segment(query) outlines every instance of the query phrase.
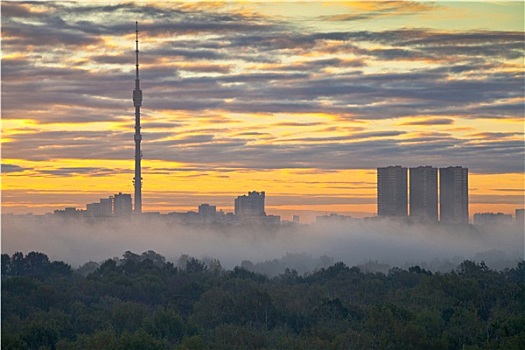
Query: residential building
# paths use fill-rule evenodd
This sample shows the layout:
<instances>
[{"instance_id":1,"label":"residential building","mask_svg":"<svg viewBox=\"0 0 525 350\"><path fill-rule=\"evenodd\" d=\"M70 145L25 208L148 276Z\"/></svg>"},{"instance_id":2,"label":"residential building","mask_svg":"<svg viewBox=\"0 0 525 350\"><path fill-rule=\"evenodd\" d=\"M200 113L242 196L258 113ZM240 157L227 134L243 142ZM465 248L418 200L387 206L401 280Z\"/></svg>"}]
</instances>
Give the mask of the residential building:
<instances>
[{"instance_id":1,"label":"residential building","mask_svg":"<svg viewBox=\"0 0 525 350\"><path fill-rule=\"evenodd\" d=\"M131 216L132 212L132 199L130 194L124 194L120 192L119 194L115 194L113 200L113 212L114 216L119 217Z\"/></svg>"},{"instance_id":2,"label":"residential building","mask_svg":"<svg viewBox=\"0 0 525 350\"><path fill-rule=\"evenodd\" d=\"M113 216L113 197L110 196L109 198L104 198L100 199L99 203L92 203L86 205L86 216L95 217L108 217Z\"/></svg>"},{"instance_id":3,"label":"residential building","mask_svg":"<svg viewBox=\"0 0 525 350\"><path fill-rule=\"evenodd\" d=\"M198 215L202 222L207 223L211 223L215 221L217 216L216 206L214 206L207 204L200 204L198 208Z\"/></svg>"},{"instance_id":4,"label":"residential building","mask_svg":"<svg viewBox=\"0 0 525 350\"><path fill-rule=\"evenodd\" d=\"M378 216L387 217L406 217L408 214L407 178L407 168L399 166L389 166L387 167L377 168L377 212Z\"/></svg>"},{"instance_id":5,"label":"residential building","mask_svg":"<svg viewBox=\"0 0 525 350\"><path fill-rule=\"evenodd\" d=\"M266 217L265 210L265 192L259 192L253 191L248 193L248 195L243 195L236 198L234 203L235 211L235 216L242 221L257 221L258 218Z\"/></svg>"},{"instance_id":6,"label":"residential building","mask_svg":"<svg viewBox=\"0 0 525 350\"><path fill-rule=\"evenodd\" d=\"M454 167L440 168L439 171L440 208L440 222L451 224L469 224L469 209L468 186L468 169L460 166L456 166Z\"/></svg>"},{"instance_id":7,"label":"residential building","mask_svg":"<svg viewBox=\"0 0 525 350\"><path fill-rule=\"evenodd\" d=\"M419 167L409 169L409 199L410 215L411 219L420 222L438 222L438 169L430 166L421 166Z\"/></svg>"}]
</instances>

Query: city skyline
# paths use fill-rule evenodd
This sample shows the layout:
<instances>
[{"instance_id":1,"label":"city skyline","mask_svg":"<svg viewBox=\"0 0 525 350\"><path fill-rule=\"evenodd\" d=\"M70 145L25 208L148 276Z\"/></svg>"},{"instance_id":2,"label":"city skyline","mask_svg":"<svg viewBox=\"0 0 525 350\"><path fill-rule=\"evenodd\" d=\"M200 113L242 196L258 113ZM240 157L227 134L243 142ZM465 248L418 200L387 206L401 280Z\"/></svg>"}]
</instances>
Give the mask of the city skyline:
<instances>
[{"instance_id":1,"label":"city skyline","mask_svg":"<svg viewBox=\"0 0 525 350\"><path fill-rule=\"evenodd\" d=\"M431 166L414 167L409 169L398 165L377 168L377 212L371 216L364 217L365 220L390 219L400 223L413 223L427 225L434 225L438 223L458 225L471 224L503 224L523 222L523 208L516 208L513 214L506 214L495 212L474 213L470 220L468 193L468 169L459 166L443 168L439 168L439 191L438 187L438 169ZM234 200L234 212L225 212L224 208L217 211L217 206L206 203L198 205L197 211L191 210L184 212L171 211L166 213L154 212L144 213L149 217L176 219L178 223L195 224L251 224L255 225L301 223L301 216L293 214L291 220L282 220L280 215L267 215L265 208L265 191L249 191L248 194L239 195ZM107 198L101 198L99 202L86 204L85 209L73 207L54 210L54 214L68 219L77 218L104 219L111 217L144 218L141 213L134 210L132 204L133 200L130 194L119 193ZM339 222L358 219L354 217L332 213L315 216L315 222L308 218L305 223L329 222L335 220ZM52 213L47 213L44 217L48 217ZM408 170L410 177L406 176Z\"/></svg>"},{"instance_id":2,"label":"city skyline","mask_svg":"<svg viewBox=\"0 0 525 350\"><path fill-rule=\"evenodd\" d=\"M466 224L470 223L469 206L468 168L453 166L439 168L439 187L438 183L438 168L430 166L423 166L407 168L399 165L394 166L390 166L377 168L377 216L385 218L406 219L420 223L435 223L439 222L447 224Z\"/></svg>"},{"instance_id":3,"label":"city skyline","mask_svg":"<svg viewBox=\"0 0 525 350\"><path fill-rule=\"evenodd\" d=\"M229 210L232 196L262 187L268 194L267 213L291 217L292 212L306 211L373 214L376 210L376 167L390 164L447 166L458 165L469 167L470 213L490 211L512 213L523 205L523 16L522 3L445 3L407 2L333 4L251 3L208 4L186 3L113 3L90 5L63 2L31 4L2 2L3 57L2 68L2 212L43 214L65 206L79 206L114 192L132 193L133 163L133 114L129 91L133 85L135 19L139 20L141 33L141 82L146 97L143 104L143 207L145 211L178 211L208 202ZM439 20L449 18L445 27Z\"/></svg>"}]
</instances>

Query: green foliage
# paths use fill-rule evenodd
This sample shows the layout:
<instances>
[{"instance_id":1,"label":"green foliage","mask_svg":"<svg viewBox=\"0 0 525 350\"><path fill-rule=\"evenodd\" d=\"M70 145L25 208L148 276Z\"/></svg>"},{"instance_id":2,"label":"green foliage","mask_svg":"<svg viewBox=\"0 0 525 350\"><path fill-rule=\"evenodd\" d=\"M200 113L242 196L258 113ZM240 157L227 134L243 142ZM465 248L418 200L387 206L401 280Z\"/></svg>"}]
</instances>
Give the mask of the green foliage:
<instances>
[{"instance_id":1,"label":"green foliage","mask_svg":"<svg viewBox=\"0 0 525 350\"><path fill-rule=\"evenodd\" d=\"M22 327L20 337L24 342L28 348L33 349L38 349L43 348L54 349L56 348L56 344L59 338L59 333L55 326L46 322L40 322L30 321Z\"/></svg>"},{"instance_id":2,"label":"green foliage","mask_svg":"<svg viewBox=\"0 0 525 350\"><path fill-rule=\"evenodd\" d=\"M235 266L233 270L229 272L228 276L233 279L241 279L250 280L258 282L265 282L269 279L265 276L248 270L242 267Z\"/></svg>"},{"instance_id":3,"label":"green foliage","mask_svg":"<svg viewBox=\"0 0 525 350\"><path fill-rule=\"evenodd\" d=\"M369 273L338 263L305 276L291 269L272 279L239 267L225 272L216 260L203 261L187 256L180 257L177 268L155 252L149 251L142 254L126 252L122 259L108 260L100 265L94 263L73 275L68 264L52 262L42 253L2 255L2 349L348 349L525 349L525 262L519 262L516 267L499 272L490 270L485 264L465 261L449 274L431 273L415 265L407 270L395 268L386 273Z\"/></svg>"},{"instance_id":4,"label":"green foliage","mask_svg":"<svg viewBox=\"0 0 525 350\"><path fill-rule=\"evenodd\" d=\"M182 340L182 339L187 332L187 327L183 318L172 309L164 307L157 307L151 316L144 321L143 325L148 334L157 339L165 339L171 343L176 343Z\"/></svg>"},{"instance_id":5,"label":"green foliage","mask_svg":"<svg viewBox=\"0 0 525 350\"><path fill-rule=\"evenodd\" d=\"M206 344L206 342L201 335L195 335L193 336L185 337L183 341L180 345L176 347L176 350L206 350L211 348Z\"/></svg>"},{"instance_id":6,"label":"green foliage","mask_svg":"<svg viewBox=\"0 0 525 350\"><path fill-rule=\"evenodd\" d=\"M132 334L127 332L122 335L119 339L115 348L119 350L141 350L145 349L152 350L162 350L166 349L166 344L162 340L156 339L142 330Z\"/></svg>"},{"instance_id":7,"label":"green foliage","mask_svg":"<svg viewBox=\"0 0 525 350\"><path fill-rule=\"evenodd\" d=\"M20 252L15 252L11 258L6 254L2 254L1 264L2 262L2 279L14 276L22 276L45 277L51 275L67 275L71 274L71 266L62 262L50 262L49 259L45 254L37 252L30 252L25 256Z\"/></svg>"}]
</instances>

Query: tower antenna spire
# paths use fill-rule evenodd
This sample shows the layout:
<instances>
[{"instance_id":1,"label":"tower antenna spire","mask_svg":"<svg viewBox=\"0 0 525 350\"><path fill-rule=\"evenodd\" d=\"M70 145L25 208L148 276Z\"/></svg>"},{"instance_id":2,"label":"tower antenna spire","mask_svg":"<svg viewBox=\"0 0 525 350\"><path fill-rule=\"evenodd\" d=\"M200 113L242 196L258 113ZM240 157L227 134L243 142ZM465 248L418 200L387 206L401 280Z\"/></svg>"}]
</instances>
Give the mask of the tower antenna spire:
<instances>
[{"instance_id":1,"label":"tower antenna spire","mask_svg":"<svg viewBox=\"0 0 525 350\"><path fill-rule=\"evenodd\" d=\"M139 43L138 36L139 32L138 27L138 22L136 22L136 48L135 52L136 58L136 71L135 88L133 91L133 99L135 110L135 132L134 136L135 144L135 176L133 180L135 193L134 196L135 200L134 211L137 213L142 213L142 194L141 159L142 158L141 145L142 136L140 132L141 128L140 123L140 109L142 102L142 90L140 89L139 68Z\"/></svg>"}]
</instances>

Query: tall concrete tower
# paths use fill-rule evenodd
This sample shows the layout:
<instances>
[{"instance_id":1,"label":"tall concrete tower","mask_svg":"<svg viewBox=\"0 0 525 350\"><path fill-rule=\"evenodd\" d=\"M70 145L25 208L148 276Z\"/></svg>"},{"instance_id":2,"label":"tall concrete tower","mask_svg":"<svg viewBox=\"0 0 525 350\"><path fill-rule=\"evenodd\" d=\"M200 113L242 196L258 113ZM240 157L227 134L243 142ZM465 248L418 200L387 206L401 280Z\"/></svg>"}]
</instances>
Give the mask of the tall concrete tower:
<instances>
[{"instance_id":1,"label":"tall concrete tower","mask_svg":"<svg viewBox=\"0 0 525 350\"><path fill-rule=\"evenodd\" d=\"M140 123L140 109L142 102L142 90L140 89L139 68L139 64L138 57L139 59L138 40L138 22L136 22L136 71L135 88L133 92L133 100L135 108L135 132L134 136L135 144L135 176L133 180L135 192L134 194L135 202L134 210L137 214L142 212L142 195L141 191L142 187L141 166L141 160L142 156L141 149L141 141L142 137L140 132L141 128Z\"/></svg>"}]
</instances>

